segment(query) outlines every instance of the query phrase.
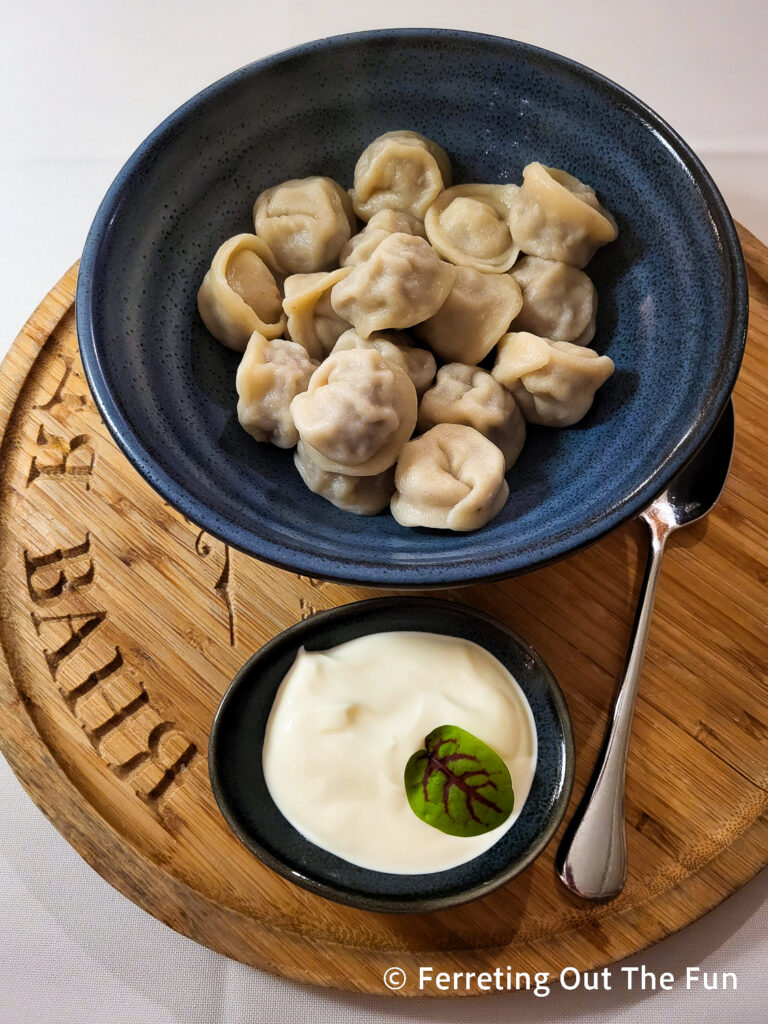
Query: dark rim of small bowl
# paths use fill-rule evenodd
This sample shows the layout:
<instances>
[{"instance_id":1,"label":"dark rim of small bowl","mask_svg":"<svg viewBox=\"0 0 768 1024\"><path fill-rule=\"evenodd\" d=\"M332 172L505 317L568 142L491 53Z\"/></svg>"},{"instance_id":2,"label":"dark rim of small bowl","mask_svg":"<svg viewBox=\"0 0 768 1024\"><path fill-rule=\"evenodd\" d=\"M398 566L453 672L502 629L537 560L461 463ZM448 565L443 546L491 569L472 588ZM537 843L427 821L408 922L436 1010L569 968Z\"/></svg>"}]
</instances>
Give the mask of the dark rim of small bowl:
<instances>
[{"instance_id":1,"label":"dark rim of small bowl","mask_svg":"<svg viewBox=\"0 0 768 1024\"><path fill-rule=\"evenodd\" d=\"M114 440L131 463L165 500L216 538L279 568L334 582L418 590L441 589L497 580L538 569L587 547L641 512L685 465L713 429L733 389L742 360L748 325L748 290L745 266L736 229L723 197L702 162L676 131L648 105L612 80L571 59L536 46L499 36L452 29L398 28L371 30L322 38L267 56L231 73L203 89L172 113L142 142L117 175L99 207L88 234L81 259L76 296L76 319L81 359L94 400ZM563 538L547 555L522 566L502 563L494 572L468 571L464 565L442 565L438 573L425 567L344 563L344 572L329 572L326 560L292 549L288 558L285 547L248 531L239 531L229 520L211 510L155 462L132 429L109 391L100 361L93 323L93 282L101 244L120 205L123 188L146 157L161 144L164 136L202 102L224 92L233 81L326 47L400 38L432 40L460 40L498 45L544 57L563 68L597 83L638 114L679 158L705 200L724 255L733 348L710 394L710 399L669 457L621 502L580 530L579 542Z\"/></svg>"},{"instance_id":2,"label":"dark rim of small bowl","mask_svg":"<svg viewBox=\"0 0 768 1024\"><path fill-rule=\"evenodd\" d=\"M357 601L318 613L285 629L262 646L237 672L222 698L211 725L208 750L208 764L211 787L218 806L229 827L244 846L269 868L290 881L329 900L372 912L395 913L422 913L451 908L485 896L506 884L532 864L548 845L565 816L573 788L575 752L571 719L565 698L553 673L538 651L508 626L491 616L468 605L429 597L416 598L395 596ZM416 605L433 610L460 614L491 627L525 652L536 665L538 674L551 696L562 731L563 754L563 774L560 791L546 825L523 855L491 878L469 889L443 897L400 899L351 893L296 871L266 849L244 829L230 809L219 773L217 758L220 741L224 738L220 732L226 706L237 690L245 684L255 665L271 656L280 647L287 646L297 650L304 632L325 627L356 613L370 614L393 609L406 608L413 612Z\"/></svg>"}]
</instances>

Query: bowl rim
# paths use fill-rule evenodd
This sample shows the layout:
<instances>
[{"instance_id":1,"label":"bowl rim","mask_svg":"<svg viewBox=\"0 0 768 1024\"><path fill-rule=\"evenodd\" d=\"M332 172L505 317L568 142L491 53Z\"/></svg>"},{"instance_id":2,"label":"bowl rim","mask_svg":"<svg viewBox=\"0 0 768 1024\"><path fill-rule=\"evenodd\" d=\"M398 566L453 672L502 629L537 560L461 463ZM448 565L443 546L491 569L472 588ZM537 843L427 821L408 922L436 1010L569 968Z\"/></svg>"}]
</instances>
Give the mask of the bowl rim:
<instances>
[{"instance_id":1,"label":"bowl rim","mask_svg":"<svg viewBox=\"0 0 768 1024\"><path fill-rule=\"evenodd\" d=\"M208 766L210 785L218 807L229 828L243 845L267 867L298 886L332 901L367 911L404 914L429 912L458 906L483 897L508 883L533 863L549 844L566 815L572 793L575 774L575 748L572 722L566 699L554 674L538 650L506 624L471 605L433 597L389 596L355 601L316 613L287 627L264 644L238 670L221 699L210 728L208 746ZM240 823L227 802L219 768L219 749L226 736L223 721L229 704L261 661L270 658L276 650L285 645L298 649L305 633L327 627L354 615L372 616L389 610L404 609L415 615L417 606L426 611L449 612L483 624L502 635L505 641L521 649L535 663L537 676L551 699L561 731L563 754L563 768L558 794L546 824L522 855L485 881L447 896L396 898L351 892L297 871L262 846ZM416 625L412 629L429 633ZM406 877L417 878L421 875L414 873ZM367 631L360 631L359 636L369 635ZM492 846L478 858L491 852Z\"/></svg>"},{"instance_id":2,"label":"bowl rim","mask_svg":"<svg viewBox=\"0 0 768 1024\"><path fill-rule=\"evenodd\" d=\"M748 325L748 291L746 270L735 225L722 195L700 159L674 129L648 105L614 81L575 60L531 44L501 36L454 29L412 27L376 29L324 37L285 49L250 63L226 75L198 92L164 119L135 150L118 173L99 206L87 236L80 264L75 304L79 347L86 378L97 408L118 447L144 479L177 510L223 542L279 568L328 581L374 587L427 590L495 581L541 568L588 547L640 513L662 491L702 445L717 422L733 389L743 357ZM705 202L722 255L731 345L708 399L674 449L622 500L578 528L578 542L567 535L540 557L533 555L523 564L516 563L514 548L491 564L481 562L443 563L438 567L415 564L394 564L383 559L355 562L291 547L244 528L209 507L156 462L131 427L109 389L94 326L94 279L102 245L120 205L123 188L168 133L193 110L244 78L326 48L400 39L432 41L447 40L490 44L541 57L604 88L639 116L684 166Z\"/></svg>"}]
</instances>

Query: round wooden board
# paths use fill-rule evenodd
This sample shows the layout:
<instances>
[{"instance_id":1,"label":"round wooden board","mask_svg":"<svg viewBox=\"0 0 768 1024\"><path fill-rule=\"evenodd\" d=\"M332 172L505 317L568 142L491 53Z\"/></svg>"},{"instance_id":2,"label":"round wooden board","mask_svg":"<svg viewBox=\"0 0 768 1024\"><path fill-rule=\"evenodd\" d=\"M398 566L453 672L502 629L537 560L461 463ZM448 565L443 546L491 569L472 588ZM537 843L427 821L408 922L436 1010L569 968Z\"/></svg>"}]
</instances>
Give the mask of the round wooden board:
<instances>
[{"instance_id":1,"label":"round wooden board","mask_svg":"<svg viewBox=\"0 0 768 1024\"><path fill-rule=\"evenodd\" d=\"M381 994L385 968L398 964L410 977L401 994L414 994L419 964L450 971L589 969L632 954L694 920L752 877L768 860L768 700L766 622L768 355L768 251L743 231L752 294L750 337L736 395L737 447L725 495L711 516L675 538L665 560L635 720L626 791L630 874L622 897L602 906L573 901L552 871L557 839L530 869L499 892L459 909L419 916L369 914L327 902L277 877L251 857L227 829L210 792L206 763L207 734L217 704L235 670L260 644L302 616L373 593L307 579L255 562L201 532L162 501L120 455L94 408L78 362L73 308L76 268L71 270L36 311L8 354L0 378L0 641L0 724L2 749L27 791L74 847L111 884L168 925L229 957L303 981ZM634 522L567 560L526 577L447 593L450 599L481 607L510 624L539 648L564 688L573 716L577 756L573 809L594 763L625 654L646 548L645 532Z\"/></svg>"}]
</instances>

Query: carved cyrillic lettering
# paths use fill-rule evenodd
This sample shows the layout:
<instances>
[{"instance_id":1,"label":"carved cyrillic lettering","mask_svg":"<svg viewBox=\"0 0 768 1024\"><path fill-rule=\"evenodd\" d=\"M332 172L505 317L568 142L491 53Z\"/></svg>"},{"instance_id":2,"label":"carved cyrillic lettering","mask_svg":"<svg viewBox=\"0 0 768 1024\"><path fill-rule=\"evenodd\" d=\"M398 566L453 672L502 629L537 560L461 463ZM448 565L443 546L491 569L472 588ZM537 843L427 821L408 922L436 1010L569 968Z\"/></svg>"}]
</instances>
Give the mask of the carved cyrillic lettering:
<instances>
[{"instance_id":1,"label":"carved cyrillic lettering","mask_svg":"<svg viewBox=\"0 0 768 1024\"><path fill-rule=\"evenodd\" d=\"M196 753L196 746L188 740L169 722L162 722L150 733L149 746L153 765L163 773L156 783L146 795L146 799L152 802L158 802L169 793L179 774L191 761Z\"/></svg>"},{"instance_id":2,"label":"carved cyrillic lettering","mask_svg":"<svg viewBox=\"0 0 768 1024\"><path fill-rule=\"evenodd\" d=\"M149 759L148 746L148 737L161 719L149 702L141 699L141 692L145 688L140 683L140 689L134 692L134 699L128 703L118 722L108 729L104 727L99 731L97 751L119 778L124 779L137 767ZM137 787L131 782L134 789Z\"/></svg>"},{"instance_id":3,"label":"carved cyrillic lettering","mask_svg":"<svg viewBox=\"0 0 768 1024\"><path fill-rule=\"evenodd\" d=\"M121 673L124 663L121 653L116 647L114 657L80 684L68 691L61 690L67 705L83 727L95 749L119 778L128 782L137 794L148 803L157 804L169 794L181 773L195 757L198 749L171 722L161 721L149 703L148 696L142 683L127 684Z\"/></svg>"},{"instance_id":4,"label":"carved cyrillic lettering","mask_svg":"<svg viewBox=\"0 0 768 1024\"><path fill-rule=\"evenodd\" d=\"M117 675L124 666L124 660L121 651L116 646L114 657L100 669L93 672L81 683L68 690L60 687L60 691L68 707L81 723L96 746L101 739L124 722L141 707L148 703L148 696L141 682L120 697L111 689L104 686L104 682ZM107 717L102 719L98 725L90 725L83 721L84 715L83 703L90 698L92 704L97 695L100 699L100 703L107 708Z\"/></svg>"},{"instance_id":5,"label":"carved cyrillic lettering","mask_svg":"<svg viewBox=\"0 0 768 1024\"><path fill-rule=\"evenodd\" d=\"M73 360L69 357L61 354L60 358L64 366L64 370L52 397L45 403L33 407L45 411L53 409L58 405L63 405L68 408L77 409L85 407L88 402L86 395L78 395L65 389L73 371Z\"/></svg>"},{"instance_id":6,"label":"carved cyrillic lettering","mask_svg":"<svg viewBox=\"0 0 768 1024\"><path fill-rule=\"evenodd\" d=\"M150 703L142 682L129 682L116 678L125 665L120 648L115 648L114 657L100 669L93 672L82 682L69 690L60 686L60 691L68 707L80 723L100 756L104 756L102 749L102 740Z\"/></svg>"},{"instance_id":7,"label":"carved cyrillic lettering","mask_svg":"<svg viewBox=\"0 0 768 1024\"><path fill-rule=\"evenodd\" d=\"M127 778L139 796L150 803L157 803L169 794L180 774L190 763L197 753L197 747L175 728L174 724L166 721L158 723L149 734L146 747L113 769L120 778Z\"/></svg>"},{"instance_id":8,"label":"carved cyrillic lettering","mask_svg":"<svg viewBox=\"0 0 768 1024\"><path fill-rule=\"evenodd\" d=\"M33 457L27 481L27 487L40 477L68 477L86 480L86 489L90 489L90 479L93 473L96 455L91 436L86 434L76 436L69 441L59 436L48 433L41 424L37 440L37 445L49 451L56 461L41 463L37 455Z\"/></svg>"},{"instance_id":9,"label":"carved cyrillic lettering","mask_svg":"<svg viewBox=\"0 0 768 1024\"><path fill-rule=\"evenodd\" d=\"M38 636L44 639L41 633L46 624L57 623L66 623L70 634L68 639L56 649L44 649L43 653L54 681L63 662L73 654L88 636L98 629L107 617L107 611L96 611L87 613L53 616L40 616L34 612L30 613ZM82 625L76 630L73 623L78 620L82 620Z\"/></svg>"},{"instance_id":10,"label":"carved cyrillic lettering","mask_svg":"<svg viewBox=\"0 0 768 1024\"><path fill-rule=\"evenodd\" d=\"M148 795L148 799L159 802L169 795L172 786L177 784L178 775L193 760L199 749L168 722L163 722L149 738L155 764L165 770L161 779Z\"/></svg>"},{"instance_id":11,"label":"carved cyrillic lettering","mask_svg":"<svg viewBox=\"0 0 768 1024\"><path fill-rule=\"evenodd\" d=\"M107 647L108 630L103 639L88 640L109 617L105 609L43 616L37 610L30 613L37 635L46 643L43 652L50 673L67 708L84 731L94 750L118 778L124 780L138 796L162 815L162 803L180 782L180 777L197 755L197 748L170 721L163 721L151 704L144 685L126 665L120 647ZM91 537L88 533L82 543L39 555L23 552L28 592L36 605L58 600L66 593L80 590L94 581L95 567L91 552ZM215 589L227 600L229 577L229 552L225 547L225 565ZM87 642L81 666L79 657L62 667ZM89 668L100 661L102 666L92 672ZM61 465L67 473L66 455Z\"/></svg>"},{"instance_id":12,"label":"carved cyrillic lettering","mask_svg":"<svg viewBox=\"0 0 768 1024\"><path fill-rule=\"evenodd\" d=\"M223 544L224 557L222 570L213 588L226 607L228 619L230 646L236 646L236 617L233 596L233 580L231 576L231 558L229 545ZM213 549L205 538L209 536L205 530L200 530L195 541L195 551L202 558L208 558L212 553Z\"/></svg>"},{"instance_id":13,"label":"carved cyrillic lettering","mask_svg":"<svg viewBox=\"0 0 768 1024\"><path fill-rule=\"evenodd\" d=\"M219 578L214 586L214 590L224 603L227 610L228 618L230 647L236 646L236 625L235 608L233 600L230 565L230 547L224 544L224 564Z\"/></svg>"},{"instance_id":14,"label":"carved cyrillic lettering","mask_svg":"<svg viewBox=\"0 0 768 1024\"><path fill-rule=\"evenodd\" d=\"M81 589L93 583L95 572L94 565L90 555L90 534L86 534L84 543L68 548L59 548L47 554L36 556L30 555L28 550L24 551L25 569L28 591L33 602L37 604L45 604L60 597L65 591ZM62 563L82 561L88 558L88 568L68 576L65 570L61 569L56 580L47 586L35 581L37 574L44 575L44 570Z\"/></svg>"},{"instance_id":15,"label":"carved cyrillic lettering","mask_svg":"<svg viewBox=\"0 0 768 1024\"><path fill-rule=\"evenodd\" d=\"M88 731L91 739L101 754L101 749L100 745L103 738L125 722L134 715L143 707L149 703L148 696L142 685L141 690L126 703L121 705L112 702L107 694L105 698L114 709L114 714L100 725Z\"/></svg>"}]
</instances>

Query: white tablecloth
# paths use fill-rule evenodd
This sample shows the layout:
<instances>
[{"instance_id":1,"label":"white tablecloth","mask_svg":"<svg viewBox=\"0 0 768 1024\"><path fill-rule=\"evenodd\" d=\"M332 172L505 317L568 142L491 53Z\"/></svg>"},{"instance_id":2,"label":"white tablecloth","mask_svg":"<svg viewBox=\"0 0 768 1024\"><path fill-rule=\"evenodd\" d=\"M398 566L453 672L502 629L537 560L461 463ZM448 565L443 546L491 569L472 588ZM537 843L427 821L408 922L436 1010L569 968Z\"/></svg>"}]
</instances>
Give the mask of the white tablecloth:
<instances>
[{"instance_id":1,"label":"white tablecloth","mask_svg":"<svg viewBox=\"0 0 768 1024\"><path fill-rule=\"evenodd\" d=\"M197 0L73 0L65 5L52 0L0 1L0 281L0 357L32 309L78 255L97 204L123 161L156 123L195 91L231 70L268 53L319 36L373 27L419 25L464 28L516 37L568 55L612 77L646 100L679 130L707 162L736 217L768 242L768 121L767 8L762 0L721 3L657 0L613 4L551 0L546 4L453 0L391 0L386 6L363 0L270 3L238 0L219 6ZM498 1022L511 1020L675 1022L732 1021L761 1024L768 1020L768 872L697 924L627 963L684 978L686 966L737 974L737 991L686 990L683 980L670 992L629 992L616 969L613 991L593 993L556 989L546 998L514 993L452 1002L359 996L297 986L230 962L165 928L109 887L79 858L32 804L0 758L0 1024L171 1024L240 1024L284 1020L317 1024L377 1021Z\"/></svg>"}]
</instances>

